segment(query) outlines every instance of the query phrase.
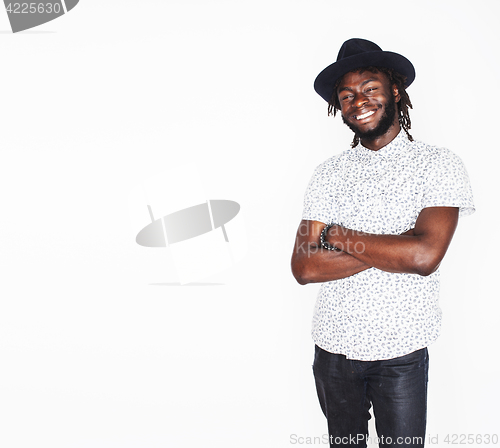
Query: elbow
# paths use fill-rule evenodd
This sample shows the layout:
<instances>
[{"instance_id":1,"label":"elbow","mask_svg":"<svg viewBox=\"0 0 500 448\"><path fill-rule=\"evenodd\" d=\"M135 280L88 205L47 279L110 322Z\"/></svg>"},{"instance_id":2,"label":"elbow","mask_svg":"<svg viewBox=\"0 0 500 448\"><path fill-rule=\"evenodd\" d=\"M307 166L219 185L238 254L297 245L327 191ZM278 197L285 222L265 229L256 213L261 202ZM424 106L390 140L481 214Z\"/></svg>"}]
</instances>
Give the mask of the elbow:
<instances>
[{"instance_id":1,"label":"elbow","mask_svg":"<svg viewBox=\"0 0 500 448\"><path fill-rule=\"evenodd\" d=\"M415 273L421 276L425 276L424 277L431 275L433 273L437 270L437 265L436 267L428 266L420 266L416 269Z\"/></svg>"},{"instance_id":2,"label":"elbow","mask_svg":"<svg viewBox=\"0 0 500 448\"><path fill-rule=\"evenodd\" d=\"M301 285L305 285L311 282L310 276L309 276L307 271L308 271L306 266L302 263L292 260L291 268L292 272L293 275L296 281Z\"/></svg>"},{"instance_id":3,"label":"elbow","mask_svg":"<svg viewBox=\"0 0 500 448\"><path fill-rule=\"evenodd\" d=\"M438 256L439 255L433 254L428 253L423 255L417 256L414 259L414 273L424 277L430 275L435 272L438 268L440 264L442 257Z\"/></svg>"},{"instance_id":4,"label":"elbow","mask_svg":"<svg viewBox=\"0 0 500 448\"><path fill-rule=\"evenodd\" d=\"M305 285L309 283L305 278L301 277L295 276L296 281L301 285Z\"/></svg>"},{"instance_id":5,"label":"elbow","mask_svg":"<svg viewBox=\"0 0 500 448\"><path fill-rule=\"evenodd\" d=\"M292 268L292 273L296 281L301 285L305 285L309 283L310 282L306 276L305 276L303 271L301 270L297 270Z\"/></svg>"}]
</instances>

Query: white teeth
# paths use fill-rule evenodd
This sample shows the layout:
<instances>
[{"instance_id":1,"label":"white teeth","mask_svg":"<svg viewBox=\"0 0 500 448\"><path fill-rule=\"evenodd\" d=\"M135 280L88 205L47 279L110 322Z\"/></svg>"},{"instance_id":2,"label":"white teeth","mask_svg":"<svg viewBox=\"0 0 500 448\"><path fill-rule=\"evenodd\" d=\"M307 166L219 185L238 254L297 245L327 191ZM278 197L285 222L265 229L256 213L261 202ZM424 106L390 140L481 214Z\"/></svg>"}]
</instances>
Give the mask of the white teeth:
<instances>
[{"instance_id":1,"label":"white teeth","mask_svg":"<svg viewBox=\"0 0 500 448\"><path fill-rule=\"evenodd\" d=\"M374 111L370 111L362 115L358 116L356 116L357 121L358 120L361 120L368 117L369 116L370 116L375 113Z\"/></svg>"}]
</instances>

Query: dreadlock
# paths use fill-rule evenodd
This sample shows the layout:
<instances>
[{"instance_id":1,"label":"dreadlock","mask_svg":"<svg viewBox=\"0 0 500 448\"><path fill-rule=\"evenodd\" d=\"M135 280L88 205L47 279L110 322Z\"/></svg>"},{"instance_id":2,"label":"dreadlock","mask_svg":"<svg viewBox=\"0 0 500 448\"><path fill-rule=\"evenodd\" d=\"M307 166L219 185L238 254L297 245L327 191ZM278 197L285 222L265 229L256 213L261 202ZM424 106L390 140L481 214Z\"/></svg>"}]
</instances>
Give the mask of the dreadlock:
<instances>
[{"instance_id":1,"label":"dreadlock","mask_svg":"<svg viewBox=\"0 0 500 448\"><path fill-rule=\"evenodd\" d=\"M397 104L398 118L400 125L406 133L410 141L414 140L409 131L411 128L411 121L409 115L409 109L412 108L412 104L408 95L405 89L405 85L406 77L397 72L392 69L383 67L374 67L370 66L357 70L361 73L365 71L370 71L374 73L384 73L388 78L391 86L396 85L401 97ZM328 115L331 115L335 116L338 110L341 110L340 102L337 93L337 89L342 79L342 77L336 81L331 99L328 103ZM359 142L359 137L355 135L351 147L357 146Z\"/></svg>"}]
</instances>

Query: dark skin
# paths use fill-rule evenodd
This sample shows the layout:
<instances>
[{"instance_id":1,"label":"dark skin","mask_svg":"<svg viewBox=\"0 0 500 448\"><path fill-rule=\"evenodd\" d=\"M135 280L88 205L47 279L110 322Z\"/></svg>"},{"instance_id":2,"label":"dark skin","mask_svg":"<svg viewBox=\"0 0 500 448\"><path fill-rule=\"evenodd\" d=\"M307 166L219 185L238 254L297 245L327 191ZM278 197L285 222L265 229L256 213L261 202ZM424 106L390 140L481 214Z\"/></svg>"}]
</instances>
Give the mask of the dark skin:
<instances>
[{"instance_id":1,"label":"dark skin","mask_svg":"<svg viewBox=\"0 0 500 448\"><path fill-rule=\"evenodd\" d=\"M426 276L436 271L442 260L453 237L458 221L458 207L430 207L422 210L418 217L414 228L401 235L380 235L358 232L336 225L329 230L326 240L340 251L331 251L320 248L319 237L326 224L316 221L302 220L298 228L292 259L292 272L297 281L301 284L330 281L348 277L372 267L388 272L416 274ZM364 147L376 151L390 143L400 133L400 125L396 114L390 128L379 136L376 131L382 119L388 101L392 101L392 96L399 102L399 92L395 85L391 86L385 74L366 71L362 73L352 72L345 75L337 91L341 106L341 113L345 120L360 131L360 141Z\"/></svg>"},{"instance_id":2,"label":"dark skin","mask_svg":"<svg viewBox=\"0 0 500 448\"><path fill-rule=\"evenodd\" d=\"M396 85L390 86L389 82L386 75L382 73L374 73L367 71L362 73L356 72L352 72L345 74L339 86L337 92L341 107L341 113L344 120L364 133L371 131L377 128L385 111L386 104L394 97L396 102L400 101L400 96ZM399 120L395 113L392 121L392 125L384 134L366 137L361 134L360 140L362 145L369 149L376 151L390 143L398 134L400 130ZM364 116L371 113L373 114L363 119L358 119Z\"/></svg>"}]
</instances>

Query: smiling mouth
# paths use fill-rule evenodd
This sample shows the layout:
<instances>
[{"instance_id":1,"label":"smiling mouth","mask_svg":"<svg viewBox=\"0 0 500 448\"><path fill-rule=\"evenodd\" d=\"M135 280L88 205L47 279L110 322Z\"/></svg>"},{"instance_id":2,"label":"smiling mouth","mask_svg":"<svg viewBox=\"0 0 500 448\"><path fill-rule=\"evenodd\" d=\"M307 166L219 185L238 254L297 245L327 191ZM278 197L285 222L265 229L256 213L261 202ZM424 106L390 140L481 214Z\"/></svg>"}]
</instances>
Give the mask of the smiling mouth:
<instances>
[{"instance_id":1,"label":"smiling mouth","mask_svg":"<svg viewBox=\"0 0 500 448\"><path fill-rule=\"evenodd\" d=\"M375 112L376 111L372 110L368 112L366 112L366 114L361 115L357 115L355 116L356 120L364 120L364 119L369 117L375 113Z\"/></svg>"},{"instance_id":2,"label":"smiling mouth","mask_svg":"<svg viewBox=\"0 0 500 448\"><path fill-rule=\"evenodd\" d=\"M374 114L376 112L374 111L370 111L366 113L358 116L355 116L356 120L362 120Z\"/></svg>"}]
</instances>

